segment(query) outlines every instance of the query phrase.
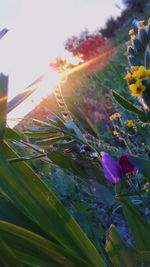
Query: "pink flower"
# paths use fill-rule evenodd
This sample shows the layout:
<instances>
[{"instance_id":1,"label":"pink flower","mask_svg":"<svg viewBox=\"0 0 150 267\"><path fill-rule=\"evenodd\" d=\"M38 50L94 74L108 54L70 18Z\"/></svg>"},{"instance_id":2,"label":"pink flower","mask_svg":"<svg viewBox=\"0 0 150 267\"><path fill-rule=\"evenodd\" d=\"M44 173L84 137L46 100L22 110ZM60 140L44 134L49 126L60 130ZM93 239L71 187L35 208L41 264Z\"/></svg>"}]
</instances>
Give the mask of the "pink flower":
<instances>
[{"instance_id":1,"label":"pink flower","mask_svg":"<svg viewBox=\"0 0 150 267\"><path fill-rule=\"evenodd\" d=\"M122 154L122 156L118 159L118 163L120 167L121 167L124 174L128 173L132 173L136 171L136 169L134 165L130 162L128 158L128 154Z\"/></svg>"}]
</instances>

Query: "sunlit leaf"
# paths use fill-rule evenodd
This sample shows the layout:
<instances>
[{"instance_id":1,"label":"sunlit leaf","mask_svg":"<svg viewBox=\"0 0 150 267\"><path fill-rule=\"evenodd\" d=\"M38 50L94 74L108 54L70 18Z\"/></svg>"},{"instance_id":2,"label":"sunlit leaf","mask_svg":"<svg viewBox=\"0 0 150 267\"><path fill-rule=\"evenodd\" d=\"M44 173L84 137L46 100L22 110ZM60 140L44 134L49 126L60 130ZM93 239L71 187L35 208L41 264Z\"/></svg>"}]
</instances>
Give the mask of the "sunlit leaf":
<instances>
[{"instance_id":1,"label":"sunlit leaf","mask_svg":"<svg viewBox=\"0 0 150 267\"><path fill-rule=\"evenodd\" d=\"M8 76L7 76L2 73L0 73L0 147L3 140L5 132L6 116L7 112L6 111L7 100L8 86Z\"/></svg>"},{"instance_id":2,"label":"sunlit leaf","mask_svg":"<svg viewBox=\"0 0 150 267\"><path fill-rule=\"evenodd\" d=\"M61 141L65 140L67 137L68 136L55 136L57 137L53 137L41 140L36 141L36 144L40 146L47 146L52 145Z\"/></svg>"},{"instance_id":3,"label":"sunlit leaf","mask_svg":"<svg viewBox=\"0 0 150 267\"><path fill-rule=\"evenodd\" d=\"M66 126L68 129L72 129L76 135L81 141L85 142L85 140L80 130L71 119L67 118L66 121Z\"/></svg>"},{"instance_id":4,"label":"sunlit leaf","mask_svg":"<svg viewBox=\"0 0 150 267\"><path fill-rule=\"evenodd\" d=\"M10 112L20 104L32 94L38 89L36 88L30 88L32 89L27 89L25 90L21 93L20 93L11 100L10 101L9 103L8 101L7 108L7 113L9 113Z\"/></svg>"},{"instance_id":5,"label":"sunlit leaf","mask_svg":"<svg viewBox=\"0 0 150 267\"><path fill-rule=\"evenodd\" d=\"M129 267L135 267L137 266L135 261L131 253L124 243L118 232L118 231L114 225L111 225L111 226L108 232L108 240L106 244L106 248L105 248L113 264L113 266L124 267L128 266Z\"/></svg>"},{"instance_id":6,"label":"sunlit leaf","mask_svg":"<svg viewBox=\"0 0 150 267\"><path fill-rule=\"evenodd\" d=\"M150 226L138 212L135 208L135 207L129 199L124 197L125 198L117 198L119 202L121 202L123 205L123 211L129 227L134 238L137 249L140 250L146 251L150 250L150 241L149 243L150 237Z\"/></svg>"},{"instance_id":7,"label":"sunlit leaf","mask_svg":"<svg viewBox=\"0 0 150 267\"><path fill-rule=\"evenodd\" d=\"M145 113L136 107L130 102L127 100L122 96L120 94L113 90L112 92L115 99L121 106L130 111L138 115L142 118L146 120L149 120L150 118L150 116Z\"/></svg>"},{"instance_id":8,"label":"sunlit leaf","mask_svg":"<svg viewBox=\"0 0 150 267\"><path fill-rule=\"evenodd\" d=\"M38 159L46 156L46 154L39 154L41 155L36 155L32 156L34 155L28 156L26 156L18 158L13 158L8 160L9 163L13 163L23 161L28 161Z\"/></svg>"},{"instance_id":9,"label":"sunlit leaf","mask_svg":"<svg viewBox=\"0 0 150 267\"><path fill-rule=\"evenodd\" d=\"M13 129L9 128L5 128L5 139L13 139L19 141L21 138L20 134L18 133Z\"/></svg>"}]
</instances>

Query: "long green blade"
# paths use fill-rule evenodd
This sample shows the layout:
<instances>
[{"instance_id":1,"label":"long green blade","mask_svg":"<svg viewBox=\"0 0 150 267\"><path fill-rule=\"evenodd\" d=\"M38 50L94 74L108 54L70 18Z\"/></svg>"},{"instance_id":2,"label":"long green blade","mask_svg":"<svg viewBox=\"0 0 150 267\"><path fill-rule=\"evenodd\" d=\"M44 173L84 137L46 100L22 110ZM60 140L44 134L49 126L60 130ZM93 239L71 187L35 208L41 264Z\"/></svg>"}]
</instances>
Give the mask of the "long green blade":
<instances>
[{"instance_id":1,"label":"long green blade","mask_svg":"<svg viewBox=\"0 0 150 267\"><path fill-rule=\"evenodd\" d=\"M7 267L23 267L23 266L19 260L18 260L13 252L7 244L0 238L0 266L2 263L2 266Z\"/></svg>"},{"instance_id":2,"label":"long green blade","mask_svg":"<svg viewBox=\"0 0 150 267\"><path fill-rule=\"evenodd\" d=\"M86 236L79 226L74 220L68 213L64 207L51 192L33 171L30 167L23 162L15 163L11 166L3 162L0 162L0 181L3 190L18 206L22 210L29 216L29 218L39 225L41 229L55 239L66 248L72 249L74 251L81 257L86 261L94 266L107 266L98 252L90 241ZM3 147L3 154L6 159L18 156L11 150L8 145L4 144Z\"/></svg>"},{"instance_id":3,"label":"long green blade","mask_svg":"<svg viewBox=\"0 0 150 267\"><path fill-rule=\"evenodd\" d=\"M22 263L31 264L43 267L44 266L68 266L73 267L77 266L84 267L89 267L91 266L79 257L72 251L68 249L65 249L46 239L41 236L22 228L12 224L4 222L0 222L0 233L2 237L5 241L11 248L14 253L17 257Z\"/></svg>"}]
</instances>

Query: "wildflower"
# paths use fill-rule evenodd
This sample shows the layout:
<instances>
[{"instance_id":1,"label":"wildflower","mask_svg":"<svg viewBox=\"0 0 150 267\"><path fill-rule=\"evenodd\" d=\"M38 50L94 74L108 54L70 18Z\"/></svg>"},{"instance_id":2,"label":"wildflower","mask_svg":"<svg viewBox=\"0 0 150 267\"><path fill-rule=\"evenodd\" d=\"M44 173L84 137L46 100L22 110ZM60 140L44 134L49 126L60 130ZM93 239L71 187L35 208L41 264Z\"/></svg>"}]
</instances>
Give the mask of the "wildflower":
<instances>
[{"instance_id":1,"label":"wildflower","mask_svg":"<svg viewBox=\"0 0 150 267\"><path fill-rule=\"evenodd\" d=\"M138 81L134 84L131 84L129 87L129 88L132 92L132 96L141 96L143 92L144 90L145 92L146 87L141 83L143 82Z\"/></svg>"},{"instance_id":2,"label":"wildflower","mask_svg":"<svg viewBox=\"0 0 150 267\"><path fill-rule=\"evenodd\" d=\"M131 66L131 70L132 72L138 70L139 66Z\"/></svg>"},{"instance_id":3,"label":"wildflower","mask_svg":"<svg viewBox=\"0 0 150 267\"><path fill-rule=\"evenodd\" d=\"M139 21L139 23L138 21L139 25L138 29L147 29L147 25L144 25L144 21Z\"/></svg>"},{"instance_id":4,"label":"wildflower","mask_svg":"<svg viewBox=\"0 0 150 267\"><path fill-rule=\"evenodd\" d=\"M118 159L118 163L122 170L122 171L124 174L131 173L135 172L136 170L135 166L130 162L128 158L128 154L122 154L122 156Z\"/></svg>"},{"instance_id":5,"label":"wildflower","mask_svg":"<svg viewBox=\"0 0 150 267\"><path fill-rule=\"evenodd\" d=\"M125 79L129 82L132 82L133 81L133 77L131 72L128 72L126 76L123 78Z\"/></svg>"},{"instance_id":6,"label":"wildflower","mask_svg":"<svg viewBox=\"0 0 150 267\"><path fill-rule=\"evenodd\" d=\"M141 142L141 146L145 146L145 143L143 142Z\"/></svg>"},{"instance_id":7,"label":"wildflower","mask_svg":"<svg viewBox=\"0 0 150 267\"><path fill-rule=\"evenodd\" d=\"M146 189L146 192L149 192L150 188L150 183L148 182L144 184L144 189Z\"/></svg>"},{"instance_id":8,"label":"wildflower","mask_svg":"<svg viewBox=\"0 0 150 267\"><path fill-rule=\"evenodd\" d=\"M80 148L80 153L87 151L89 151L90 153L91 150L90 146L83 144Z\"/></svg>"},{"instance_id":9,"label":"wildflower","mask_svg":"<svg viewBox=\"0 0 150 267\"><path fill-rule=\"evenodd\" d=\"M114 113L114 114L109 117L109 118L111 121L117 118L121 118L122 117L120 113Z\"/></svg>"},{"instance_id":10,"label":"wildflower","mask_svg":"<svg viewBox=\"0 0 150 267\"><path fill-rule=\"evenodd\" d=\"M135 34L134 29L132 29L129 31L129 35L131 35Z\"/></svg>"},{"instance_id":11,"label":"wildflower","mask_svg":"<svg viewBox=\"0 0 150 267\"><path fill-rule=\"evenodd\" d=\"M149 78L150 74L150 70L145 68L144 66L139 66L138 68L133 71L132 76L134 78L141 80L145 80Z\"/></svg>"},{"instance_id":12,"label":"wildflower","mask_svg":"<svg viewBox=\"0 0 150 267\"><path fill-rule=\"evenodd\" d=\"M113 159L108 153L102 152L101 151L102 160L102 164L104 172L104 174L107 180L113 183L117 183L122 179L124 175L128 173L132 173L136 171L136 169L133 164L129 161L128 156L128 154L122 154L122 155L118 160L118 162Z\"/></svg>"},{"instance_id":13,"label":"wildflower","mask_svg":"<svg viewBox=\"0 0 150 267\"><path fill-rule=\"evenodd\" d=\"M108 153L102 152L101 151L102 160L102 164L104 172L104 174L107 180L108 180L113 183L118 183L121 179L123 176L122 170L118 163L118 162L115 161Z\"/></svg>"},{"instance_id":14,"label":"wildflower","mask_svg":"<svg viewBox=\"0 0 150 267\"><path fill-rule=\"evenodd\" d=\"M136 38L135 33L133 29L132 28L129 32L129 34L131 38L131 40L135 40Z\"/></svg>"},{"instance_id":15,"label":"wildflower","mask_svg":"<svg viewBox=\"0 0 150 267\"><path fill-rule=\"evenodd\" d=\"M118 136L119 136L119 134L115 129L113 132L113 135Z\"/></svg>"},{"instance_id":16,"label":"wildflower","mask_svg":"<svg viewBox=\"0 0 150 267\"><path fill-rule=\"evenodd\" d=\"M136 124L131 120L126 120L128 121L124 122L124 125L130 128L135 128L136 126Z\"/></svg>"}]
</instances>

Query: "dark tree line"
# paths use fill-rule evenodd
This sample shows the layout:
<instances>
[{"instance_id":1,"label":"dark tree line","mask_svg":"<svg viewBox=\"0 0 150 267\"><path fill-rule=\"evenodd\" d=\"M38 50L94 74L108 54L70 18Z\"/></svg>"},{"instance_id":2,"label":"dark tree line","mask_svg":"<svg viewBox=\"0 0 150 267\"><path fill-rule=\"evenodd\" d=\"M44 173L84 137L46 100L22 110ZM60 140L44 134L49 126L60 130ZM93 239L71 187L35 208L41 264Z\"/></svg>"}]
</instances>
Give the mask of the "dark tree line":
<instances>
[{"instance_id":1,"label":"dark tree line","mask_svg":"<svg viewBox=\"0 0 150 267\"><path fill-rule=\"evenodd\" d=\"M138 13L143 13L145 8L146 8L147 3L150 2L150 0L123 0L124 6L125 4L126 9L122 11L121 15L119 16L115 19L112 17L109 18L106 22L106 23L105 27L100 29L100 32L103 37L111 38L114 37L116 32L123 24L128 18L133 16L133 14Z\"/></svg>"}]
</instances>

